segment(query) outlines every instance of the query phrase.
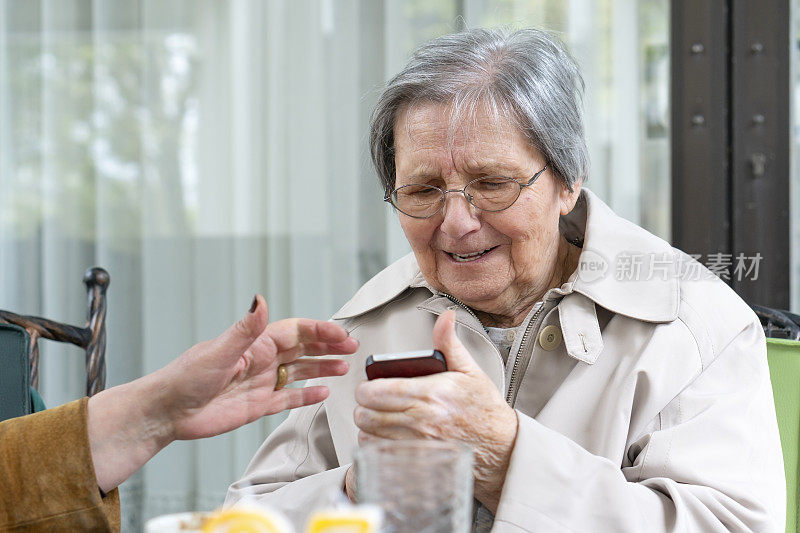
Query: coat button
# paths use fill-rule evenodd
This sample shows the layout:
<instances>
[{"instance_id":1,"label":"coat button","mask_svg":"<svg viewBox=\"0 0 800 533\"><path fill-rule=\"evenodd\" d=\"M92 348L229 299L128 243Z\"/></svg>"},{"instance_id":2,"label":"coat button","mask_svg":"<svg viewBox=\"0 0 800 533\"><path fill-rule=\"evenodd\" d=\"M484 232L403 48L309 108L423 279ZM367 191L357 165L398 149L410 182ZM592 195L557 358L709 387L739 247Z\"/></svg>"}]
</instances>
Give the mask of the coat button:
<instances>
[{"instance_id":1,"label":"coat button","mask_svg":"<svg viewBox=\"0 0 800 533\"><path fill-rule=\"evenodd\" d=\"M555 350L561 344L562 336L560 329L554 325L548 325L541 330L539 337L540 344L544 350L549 351Z\"/></svg>"}]
</instances>

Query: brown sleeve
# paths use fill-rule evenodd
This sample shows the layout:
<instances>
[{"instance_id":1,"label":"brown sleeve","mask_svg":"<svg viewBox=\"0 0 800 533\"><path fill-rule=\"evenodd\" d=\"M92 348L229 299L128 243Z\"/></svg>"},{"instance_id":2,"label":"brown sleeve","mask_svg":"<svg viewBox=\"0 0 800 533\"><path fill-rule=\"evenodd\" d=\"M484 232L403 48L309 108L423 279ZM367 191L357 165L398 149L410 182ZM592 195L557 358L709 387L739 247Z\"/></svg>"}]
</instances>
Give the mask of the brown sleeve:
<instances>
[{"instance_id":1,"label":"brown sleeve","mask_svg":"<svg viewBox=\"0 0 800 533\"><path fill-rule=\"evenodd\" d=\"M120 531L119 495L116 488L103 499L98 488L89 445L87 425L87 413L88 397L67 404L30 415L0 422L0 526L0 530L13 529L20 531L31 530Z\"/></svg>"}]
</instances>

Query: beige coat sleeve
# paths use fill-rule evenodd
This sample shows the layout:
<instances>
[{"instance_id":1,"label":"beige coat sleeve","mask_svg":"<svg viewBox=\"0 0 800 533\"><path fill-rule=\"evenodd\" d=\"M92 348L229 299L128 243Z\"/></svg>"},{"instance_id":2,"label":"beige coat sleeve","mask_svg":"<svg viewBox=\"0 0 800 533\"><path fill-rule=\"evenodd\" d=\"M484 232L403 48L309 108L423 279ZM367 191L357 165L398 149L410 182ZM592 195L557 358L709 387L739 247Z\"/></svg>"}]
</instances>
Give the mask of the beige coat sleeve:
<instances>
[{"instance_id":1,"label":"beige coat sleeve","mask_svg":"<svg viewBox=\"0 0 800 533\"><path fill-rule=\"evenodd\" d=\"M251 501L275 507L288 517L296 528L302 528L310 512L322 506L330 505L342 492L346 472L349 465L339 465L332 440L324 403L293 410L282 424L274 430L260 448L247 468L243 478L230 486L225 502L226 506Z\"/></svg>"},{"instance_id":2,"label":"beige coat sleeve","mask_svg":"<svg viewBox=\"0 0 800 533\"><path fill-rule=\"evenodd\" d=\"M622 466L588 452L566 437L518 412L519 431L492 531L617 531L621 532L700 531L784 531L785 511L785 487L781 453L763 337L759 324L753 323L739 333L718 355L660 414L656 430L639 437L627 451L631 466Z\"/></svg>"}]
</instances>

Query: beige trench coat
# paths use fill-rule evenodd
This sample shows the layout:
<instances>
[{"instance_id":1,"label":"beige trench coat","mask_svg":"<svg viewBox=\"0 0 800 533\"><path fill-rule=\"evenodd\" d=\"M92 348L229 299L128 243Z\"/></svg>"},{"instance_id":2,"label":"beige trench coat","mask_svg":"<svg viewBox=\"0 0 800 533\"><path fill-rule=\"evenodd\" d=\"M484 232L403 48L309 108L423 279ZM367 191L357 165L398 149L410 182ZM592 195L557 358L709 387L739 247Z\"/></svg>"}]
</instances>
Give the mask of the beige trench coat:
<instances>
[{"instance_id":1,"label":"beige trench coat","mask_svg":"<svg viewBox=\"0 0 800 533\"><path fill-rule=\"evenodd\" d=\"M357 449L354 388L364 377L364 362L369 354L431 348L433 321L447 309L455 309L458 336L517 412L519 428L492 531L784 531L785 486L779 438L766 357L764 336L756 316L732 290L692 259L660 239L616 215L591 192L584 190L574 211L560 221L563 236L584 241L578 269L567 283L546 293L541 311L528 317L530 329L522 339L517 339L506 364L478 321L466 309L428 287L412 254L398 261L370 280L333 318L361 342L347 377L323 380L332 391L325 403L295 410L261 447L241 479L230 487L226 504L232 504L248 493L286 512L297 525L334 490L343 486L345 473ZM554 326L562 336L540 336L546 326Z\"/></svg>"}]
</instances>

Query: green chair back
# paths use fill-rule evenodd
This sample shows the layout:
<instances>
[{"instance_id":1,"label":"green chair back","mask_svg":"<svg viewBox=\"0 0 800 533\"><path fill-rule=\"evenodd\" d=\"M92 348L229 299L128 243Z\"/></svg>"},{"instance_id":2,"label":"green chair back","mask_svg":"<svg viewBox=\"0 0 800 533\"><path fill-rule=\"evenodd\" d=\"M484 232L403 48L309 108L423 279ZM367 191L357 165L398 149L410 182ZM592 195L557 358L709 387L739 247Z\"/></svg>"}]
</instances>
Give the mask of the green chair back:
<instances>
[{"instance_id":1,"label":"green chair back","mask_svg":"<svg viewBox=\"0 0 800 533\"><path fill-rule=\"evenodd\" d=\"M30 373L29 352L30 338L26 330L17 325L0 323L0 421L11 418L31 413L32 407L30 389Z\"/></svg>"},{"instance_id":2,"label":"green chair back","mask_svg":"<svg viewBox=\"0 0 800 533\"><path fill-rule=\"evenodd\" d=\"M787 487L787 500L786 531L793 533L800 531L800 503L798 489L800 479L800 342L788 340L767 338L767 352L782 447Z\"/></svg>"}]
</instances>

